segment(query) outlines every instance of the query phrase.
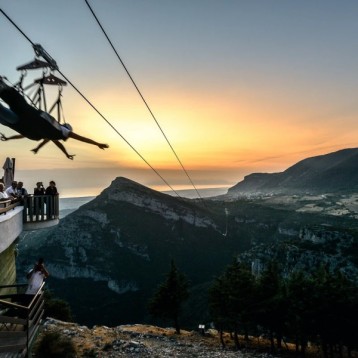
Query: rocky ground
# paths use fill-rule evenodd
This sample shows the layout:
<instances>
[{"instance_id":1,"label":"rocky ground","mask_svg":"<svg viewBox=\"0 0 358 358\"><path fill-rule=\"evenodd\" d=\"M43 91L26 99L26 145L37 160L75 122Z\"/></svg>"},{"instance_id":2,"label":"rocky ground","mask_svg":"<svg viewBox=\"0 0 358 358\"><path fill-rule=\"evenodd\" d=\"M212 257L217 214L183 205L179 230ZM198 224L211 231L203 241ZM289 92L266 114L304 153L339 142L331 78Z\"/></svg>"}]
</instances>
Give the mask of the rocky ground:
<instances>
[{"instance_id":1,"label":"rocky ground","mask_svg":"<svg viewBox=\"0 0 358 358\"><path fill-rule=\"evenodd\" d=\"M145 325L124 325L112 328L101 326L95 326L91 329L85 326L81 326L77 324L64 322L48 318L44 323L42 332L38 338L38 343L46 332L57 332L73 341L79 357L96 357L100 358L111 357L136 357L167 358L175 357L206 358L215 357L226 358L237 357L248 358L259 357L266 358L273 357L259 347L257 339L251 339L256 342L250 347L238 351L234 350L232 342L228 335L225 339L228 344L228 348L223 350L220 345L218 336L216 330L209 330L203 335L197 332L182 331L180 335L176 335L173 328L162 328Z\"/></svg>"}]
</instances>

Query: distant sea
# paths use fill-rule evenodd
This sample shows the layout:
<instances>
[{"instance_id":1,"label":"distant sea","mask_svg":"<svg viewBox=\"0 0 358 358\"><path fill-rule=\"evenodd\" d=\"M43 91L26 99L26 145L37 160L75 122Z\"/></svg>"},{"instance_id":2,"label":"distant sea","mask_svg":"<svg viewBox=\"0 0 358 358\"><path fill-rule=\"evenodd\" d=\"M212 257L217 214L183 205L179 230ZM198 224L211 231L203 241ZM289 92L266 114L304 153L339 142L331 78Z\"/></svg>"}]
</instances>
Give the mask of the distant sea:
<instances>
[{"instance_id":1,"label":"distant sea","mask_svg":"<svg viewBox=\"0 0 358 358\"><path fill-rule=\"evenodd\" d=\"M82 197L64 198L60 198L59 203L59 208L60 218L63 218L69 214L76 210L81 206L87 203L95 198L95 196L91 196L87 197Z\"/></svg>"},{"instance_id":2,"label":"distant sea","mask_svg":"<svg viewBox=\"0 0 358 358\"><path fill-rule=\"evenodd\" d=\"M63 218L69 214L76 210L81 206L87 203L95 198L95 196L89 196L85 197L60 198L59 206L60 212L60 218ZM204 189L200 189L198 190L201 197L205 198L206 197L211 197L221 195L227 193L228 188L208 188ZM192 190L177 190L177 192L180 196L191 199L198 198L198 196L195 190L191 189ZM168 192L164 191L165 194L173 195L173 192Z\"/></svg>"}]
</instances>

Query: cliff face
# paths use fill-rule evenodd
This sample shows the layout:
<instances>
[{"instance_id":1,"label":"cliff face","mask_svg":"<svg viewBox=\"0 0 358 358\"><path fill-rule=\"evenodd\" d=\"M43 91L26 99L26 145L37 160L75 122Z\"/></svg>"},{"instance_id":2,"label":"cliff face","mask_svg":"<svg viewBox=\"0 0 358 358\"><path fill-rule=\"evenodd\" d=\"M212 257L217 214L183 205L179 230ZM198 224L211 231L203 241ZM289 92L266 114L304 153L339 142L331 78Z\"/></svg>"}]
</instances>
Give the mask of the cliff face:
<instances>
[{"instance_id":1,"label":"cliff face","mask_svg":"<svg viewBox=\"0 0 358 358\"><path fill-rule=\"evenodd\" d=\"M332 228L319 226L310 228L302 227L297 235L294 235L292 240L277 241L268 245L259 245L238 256L241 260L249 263L251 262L255 268L256 273L260 274L270 260L277 260L281 265L284 275L287 276L293 272L301 271L308 273L323 266L331 272L340 271L351 280L358 283L358 263L356 249L358 241L356 232L352 235L347 232L338 231Z\"/></svg>"}]
</instances>

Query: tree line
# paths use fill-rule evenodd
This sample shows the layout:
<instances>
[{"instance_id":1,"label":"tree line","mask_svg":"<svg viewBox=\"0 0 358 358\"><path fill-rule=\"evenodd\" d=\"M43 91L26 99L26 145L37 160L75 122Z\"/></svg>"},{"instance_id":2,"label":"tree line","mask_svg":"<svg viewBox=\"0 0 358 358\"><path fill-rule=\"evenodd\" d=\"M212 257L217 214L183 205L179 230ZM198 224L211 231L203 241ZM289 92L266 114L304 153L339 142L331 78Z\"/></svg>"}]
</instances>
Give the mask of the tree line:
<instances>
[{"instance_id":1,"label":"tree line","mask_svg":"<svg viewBox=\"0 0 358 358\"><path fill-rule=\"evenodd\" d=\"M252 275L250 267L235 260L221 275L215 278L208 292L208 304L211 318L215 328L219 331L221 344L225 347L223 332L231 332L237 349L241 349L243 342L238 338L242 335L246 341L252 335L256 336L263 335L267 336L271 343L271 352L281 351L283 344L290 342L295 343L297 353L305 354L309 342L319 346L325 358L331 356L336 352L343 357L343 349L349 357L352 351L358 349L358 286L339 271L331 272L323 266L311 273L297 272L284 276L276 262L270 262L262 273L257 276ZM149 312L155 316L171 319L174 323L178 334L180 332L179 318L181 305L189 296L188 282L184 275L180 273L172 261L171 269L165 281L158 288L149 305Z\"/></svg>"},{"instance_id":2,"label":"tree line","mask_svg":"<svg viewBox=\"0 0 358 358\"><path fill-rule=\"evenodd\" d=\"M331 354L335 348L341 349L346 346L350 355L351 350L357 348L358 316L357 300L358 296L358 287L340 272L331 273L322 266L313 273L296 272L283 279L277 263L271 261L260 276L256 277L251 274L251 270L243 263L233 262L222 275L216 278L210 290L209 299L210 312L213 320L219 331L228 330L233 331L236 348L240 348L238 333L243 333L247 339L249 333L259 334L266 333L270 339L272 351L280 350L284 339L295 343L297 352L304 354L309 340L320 346L325 357Z\"/></svg>"}]
</instances>

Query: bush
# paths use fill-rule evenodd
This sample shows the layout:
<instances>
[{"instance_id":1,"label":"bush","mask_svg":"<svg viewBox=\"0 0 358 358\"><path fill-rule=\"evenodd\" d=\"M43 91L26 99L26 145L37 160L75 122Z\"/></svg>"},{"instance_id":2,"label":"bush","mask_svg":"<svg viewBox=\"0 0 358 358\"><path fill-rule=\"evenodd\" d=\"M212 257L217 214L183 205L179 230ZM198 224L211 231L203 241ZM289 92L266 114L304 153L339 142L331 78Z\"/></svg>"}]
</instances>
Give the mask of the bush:
<instances>
[{"instance_id":1,"label":"bush","mask_svg":"<svg viewBox=\"0 0 358 358\"><path fill-rule=\"evenodd\" d=\"M63 336L57 332L46 332L42 337L38 343L35 348L35 358L76 358L76 349L71 339Z\"/></svg>"},{"instance_id":2,"label":"bush","mask_svg":"<svg viewBox=\"0 0 358 358\"><path fill-rule=\"evenodd\" d=\"M71 309L69 303L61 299L57 298L54 297L53 293L47 290L46 289L44 299L45 297L45 305L44 307L45 311L44 315L45 317L49 317L68 322L71 322L73 319Z\"/></svg>"},{"instance_id":3,"label":"bush","mask_svg":"<svg viewBox=\"0 0 358 358\"><path fill-rule=\"evenodd\" d=\"M70 307L68 303L66 301L59 299L53 299L51 300L45 301L45 317L50 317L64 321L69 322L73 320Z\"/></svg>"}]
</instances>

